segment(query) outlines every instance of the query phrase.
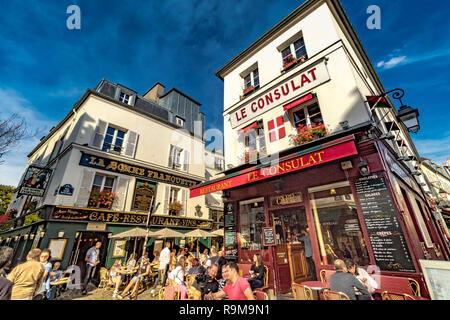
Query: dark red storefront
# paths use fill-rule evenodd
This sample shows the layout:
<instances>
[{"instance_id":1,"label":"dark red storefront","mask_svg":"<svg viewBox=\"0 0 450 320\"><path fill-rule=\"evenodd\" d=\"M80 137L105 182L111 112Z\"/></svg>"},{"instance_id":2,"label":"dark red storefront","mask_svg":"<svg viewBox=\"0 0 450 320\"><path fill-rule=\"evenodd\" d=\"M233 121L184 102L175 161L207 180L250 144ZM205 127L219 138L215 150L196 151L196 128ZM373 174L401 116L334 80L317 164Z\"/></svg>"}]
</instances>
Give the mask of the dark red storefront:
<instances>
[{"instance_id":1,"label":"dark red storefront","mask_svg":"<svg viewBox=\"0 0 450 320\"><path fill-rule=\"evenodd\" d=\"M305 254L304 242L298 240L299 232L308 227L317 279L320 269L333 269L333 261L337 258L357 259L363 267L378 265L384 275L406 276L418 280L426 295L426 290L422 280L419 259L448 260L449 250L442 242L429 209L423 199L420 188L404 167L395 160L394 152L382 142L369 138L363 133L328 140L324 143L316 142L281 157L277 165L259 165L228 172L226 177L191 189L191 197L216 191L226 190L225 216L231 216L225 226L225 240L228 258L234 258L239 263L251 263L254 253L261 253L265 265L269 266L269 285L277 294L290 291L292 281L299 283L311 279ZM275 245L263 246L262 232L267 227L273 228ZM368 165L371 174L363 176L358 167L363 159Z\"/></svg>"}]
</instances>

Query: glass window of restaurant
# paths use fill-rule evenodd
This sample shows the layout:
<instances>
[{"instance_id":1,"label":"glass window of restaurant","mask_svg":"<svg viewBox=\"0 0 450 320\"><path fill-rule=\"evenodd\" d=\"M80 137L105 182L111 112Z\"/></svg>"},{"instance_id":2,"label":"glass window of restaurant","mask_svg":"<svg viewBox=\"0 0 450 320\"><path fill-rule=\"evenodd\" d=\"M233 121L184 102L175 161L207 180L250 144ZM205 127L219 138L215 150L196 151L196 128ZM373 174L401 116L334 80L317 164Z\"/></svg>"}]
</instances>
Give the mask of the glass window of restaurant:
<instances>
[{"instance_id":1,"label":"glass window of restaurant","mask_svg":"<svg viewBox=\"0 0 450 320\"><path fill-rule=\"evenodd\" d=\"M336 259L352 259L360 265L369 265L370 261L357 213L354 196L352 192L348 181L308 189L317 233L322 260L324 264L332 265Z\"/></svg>"},{"instance_id":2,"label":"glass window of restaurant","mask_svg":"<svg viewBox=\"0 0 450 320\"><path fill-rule=\"evenodd\" d=\"M242 201L239 203L240 207L239 213L240 223L240 235L241 233L240 241L242 250L263 250L262 233L262 229L266 224L265 220L264 207L264 198L258 198L256 199Z\"/></svg>"}]
</instances>

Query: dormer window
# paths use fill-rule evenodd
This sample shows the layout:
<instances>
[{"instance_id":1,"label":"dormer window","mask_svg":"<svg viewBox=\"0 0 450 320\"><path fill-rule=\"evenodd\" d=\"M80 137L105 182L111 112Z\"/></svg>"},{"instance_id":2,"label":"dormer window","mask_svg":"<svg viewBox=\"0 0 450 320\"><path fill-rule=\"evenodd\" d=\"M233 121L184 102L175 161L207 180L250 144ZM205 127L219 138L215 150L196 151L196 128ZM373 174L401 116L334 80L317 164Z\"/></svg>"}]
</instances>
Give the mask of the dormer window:
<instances>
[{"instance_id":1,"label":"dormer window","mask_svg":"<svg viewBox=\"0 0 450 320\"><path fill-rule=\"evenodd\" d=\"M130 104L131 99L131 95L127 94L123 92L120 93L119 101L122 102L126 104Z\"/></svg>"},{"instance_id":2,"label":"dormer window","mask_svg":"<svg viewBox=\"0 0 450 320\"><path fill-rule=\"evenodd\" d=\"M305 45L303 38L300 38L292 43L283 50L281 51L282 55L283 68L286 70L292 66L298 63L302 63L306 61L308 58Z\"/></svg>"},{"instance_id":3,"label":"dormer window","mask_svg":"<svg viewBox=\"0 0 450 320\"><path fill-rule=\"evenodd\" d=\"M177 116L176 119L176 124L181 127L184 127L184 124L185 120Z\"/></svg>"}]
</instances>

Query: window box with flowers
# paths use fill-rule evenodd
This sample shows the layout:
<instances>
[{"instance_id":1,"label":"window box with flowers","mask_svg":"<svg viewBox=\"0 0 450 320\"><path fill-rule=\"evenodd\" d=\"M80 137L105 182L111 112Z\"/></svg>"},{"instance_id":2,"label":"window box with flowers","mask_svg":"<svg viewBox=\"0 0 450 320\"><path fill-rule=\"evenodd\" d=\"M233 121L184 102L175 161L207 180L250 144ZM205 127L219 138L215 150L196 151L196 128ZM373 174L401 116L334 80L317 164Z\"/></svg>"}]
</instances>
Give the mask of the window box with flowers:
<instances>
[{"instance_id":1,"label":"window box with flowers","mask_svg":"<svg viewBox=\"0 0 450 320\"><path fill-rule=\"evenodd\" d=\"M173 201L169 203L169 214L174 215L178 215L182 208L182 204L178 201Z\"/></svg>"},{"instance_id":2,"label":"window box with flowers","mask_svg":"<svg viewBox=\"0 0 450 320\"><path fill-rule=\"evenodd\" d=\"M320 123L318 124L314 124L304 126L300 125L296 130L296 134L290 135L290 140L291 144L297 146L305 144L315 140L317 140L326 136L329 134L329 131L324 124Z\"/></svg>"},{"instance_id":3,"label":"window box with flowers","mask_svg":"<svg viewBox=\"0 0 450 320\"><path fill-rule=\"evenodd\" d=\"M283 69L286 70L288 69L294 65L298 62L296 58L295 59L291 53L290 55L289 55L283 59Z\"/></svg>"},{"instance_id":4,"label":"window box with flowers","mask_svg":"<svg viewBox=\"0 0 450 320\"><path fill-rule=\"evenodd\" d=\"M112 206L116 197L116 194L106 190L102 191L97 191L93 190L92 192L91 190L90 196L88 202L88 207L95 207L102 208L111 209Z\"/></svg>"},{"instance_id":5,"label":"window box with flowers","mask_svg":"<svg viewBox=\"0 0 450 320\"><path fill-rule=\"evenodd\" d=\"M6 211L4 214L0 215L0 224L4 224L11 220L15 218L15 217L18 212L18 210L14 208L11 209Z\"/></svg>"}]
</instances>

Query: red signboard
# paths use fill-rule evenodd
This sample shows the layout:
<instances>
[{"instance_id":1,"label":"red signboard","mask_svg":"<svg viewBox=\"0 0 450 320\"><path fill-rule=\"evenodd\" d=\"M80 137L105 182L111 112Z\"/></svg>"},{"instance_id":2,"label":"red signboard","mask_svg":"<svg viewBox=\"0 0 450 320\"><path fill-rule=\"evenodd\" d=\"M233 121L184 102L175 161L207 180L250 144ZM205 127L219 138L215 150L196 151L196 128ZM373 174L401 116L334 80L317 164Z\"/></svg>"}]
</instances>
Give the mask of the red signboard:
<instances>
[{"instance_id":1,"label":"red signboard","mask_svg":"<svg viewBox=\"0 0 450 320\"><path fill-rule=\"evenodd\" d=\"M295 101L284 106L284 109L285 111L290 109L294 107L304 103L314 98L313 94L309 94Z\"/></svg>"},{"instance_id":2,"label":"red signboard","mask_svg":"<svg viewBox=\"0 0 450 320\"><path fill-rule=\"evenodd\" d=\"M358 154L354 141L350 140L330 147L291 159L283 161L275 165L271 165L236 176L228 178L202 186L196 187L194 186L190 191L190 196L191 198L215 192L233 188L292 172L311 167L332 161L354 155Z\"/></svg>"}]
</instances>

